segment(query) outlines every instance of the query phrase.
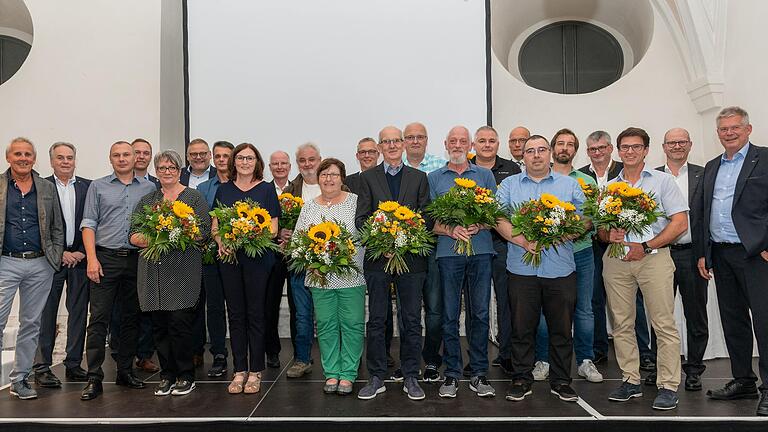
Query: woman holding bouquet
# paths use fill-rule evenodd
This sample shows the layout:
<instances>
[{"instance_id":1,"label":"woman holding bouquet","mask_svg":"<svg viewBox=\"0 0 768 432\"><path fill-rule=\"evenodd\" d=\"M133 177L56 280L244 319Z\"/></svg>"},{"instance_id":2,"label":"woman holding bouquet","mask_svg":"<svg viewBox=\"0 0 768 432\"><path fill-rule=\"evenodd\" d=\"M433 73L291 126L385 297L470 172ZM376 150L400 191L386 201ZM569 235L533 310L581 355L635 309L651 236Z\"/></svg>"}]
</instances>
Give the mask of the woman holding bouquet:
<instances>
[{"instance_id":1,"label":"woman holding bouquet","mask_svg":"<svg viewBox=\"0 0 768 432\"><path fill-rule=\"evenodd\" d=\"M252 257L243 250L234 251L225 246L218 229L222 222L214 217L212 232L219 247L219 256L225 257L234 255L234 259L223 260L219 263L227 307L233 359L234 377L228 388L230 394L260 392L261 372L265 367L265 306L268 277L276 256L271 250L266 250L259 256ZM276 236L278 225L278 219L281 213L275 189L270 183L263 181L264 163L259 151L250 143L243 143L235 147L229 162L230 181L221 185L216 194L215 201L220 206L231 206L237 202L251 200L268 213L271 219L269 229L271 233L270 238Z\"/></svg>"},{"instance_id":2,"label":"woman holding bouquet","mask_svg":"<svg viewBox=\"0 0 768 432\"><path fill-rule=\"evenodd\" d=\"M137 285L139 301L142 312L152 312L153 333L161 368L161 381L153 393L158 396L187 394L194 389L193 347L194 343L192 331L200 289L202 262L200 250L190 245L191 242L203 240L210 234L210 219L206 200L197 190L182 185L179 181L182 161L178 153L170 149L155 155L154 162L161 189L148 194L140 200L135 210L130 241L136 246L144 249L141 253L138 266ZM163 226L171 223L168 218L161 216L157 235L151 236L141 226L139 222L147 217L147 210L158 209L165 203L172 209L177 232L168 235L171 248L163 253L147 253L156 248L157 240L149 241L151 237L160 238ZM173 242L174 235L185 237L187 241Z\"/></svg>"},{"instance_id":3,"label":"woman holding bouquet","mask_svg":"<svg viewBox=\"0 0 768 432\"><path fill-rule=\"evenodd\" d=\"M363 348L365 299L365 281L362 273L354 271L346 274L328 273L325 286L308 272L304 283L311 290L317 323L317 336L326 383L323 390L327 393L350 394L356 377ZM293 234L294 239L309 228L324 221L332 221L341 225L356 237L355 216L357 205L357 195L341 190L345 177L345 165L334 157L323 160L318 167L317 172L321 193L317 198L307 201L303 206ZM363 250L359 247L353 258L357 268L362 269L363 259Z\"/></svg>"}]
</instances>

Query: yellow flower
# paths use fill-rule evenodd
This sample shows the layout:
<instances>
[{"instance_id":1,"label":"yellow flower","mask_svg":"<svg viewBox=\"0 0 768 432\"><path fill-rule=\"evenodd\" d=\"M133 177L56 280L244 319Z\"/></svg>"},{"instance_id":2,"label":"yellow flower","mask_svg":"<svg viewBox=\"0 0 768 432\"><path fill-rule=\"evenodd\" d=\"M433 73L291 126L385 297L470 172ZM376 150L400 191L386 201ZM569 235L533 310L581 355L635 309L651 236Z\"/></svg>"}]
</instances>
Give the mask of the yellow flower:
<instances>
[{"instance_id":1,"label":"yellow flower","mask_svg":"<svg viewBox=\"0 0 768 432\"><path fill-rule=\"evenodd\" d=\"M293 201L297 203L300 207L304 205L304 202L302 198L300 197L293 197Z\"/></svg>"},{"instance_id":2,"label":"yellow flower","mask_svg":"<svg viewBox=\"0 0 768 432\"><path fill-rule=\"evenodd\" d=\"M614 182L616 183L609 184L607 187L608 192L614 194L619 193L617 194L625 195L627 191L630 187L627 183L623 182Z\"/></svg>"},{"instance_id":3,"label":"yellow flower","mask_svg":"<svg viewBox=\"0 0 768 432\"><path fill-rule=\"evenodd\" d=\"M550 218L548 218L544 220L544 224L548 226L553 224L553 220Z\"/></svg>"},{"instance_id":4,"label":"yellow flower","mask_svg":"<svg viewBox=\"0 0 768 432\"><path fill-rule=\"evenodd\" d=\"M562 207L567 211L575 211L576 209L576 208L572 203L568 202L562 202Z\"/></svg>"},{"instance_id":5,"label":"yellow flower","mask_svg":"<svg viewBox=\"0 0 768 432\"><path fill-rule=\"evenodd\" d=\"M283 193L278 196L279 201L280 200L287 199L291 199L292 201L295 197L292 194L288 193Z\"/></svg>"},{"instance_id":6,"label":"yellow flower","mask_svg":"<svg viewBox=\"0 0 768 432\"><path fill-rule=\"evenodd\" d=\"M628 197L635 197L640 195L644 193L643 192L641 188L628 187L627 189L620 192L623 196Z\"/></svg>"},{"instance_id":7,"label":"yellow flower","mask_svg":"<svg viewBox=\"0 0 768 432\"><path fill-rule=\"evenodd\" d=\"M578 177L577 180L579 184L582 188L584 188L588 187L588 186L584 179L580 177Z\"/></svg>"},{"instance_id":8,"label":"yellow flower","mask_svg":"<svg viewBox=\"0 0 768 432\"><path fill-rule=\"evenodd\" d=\"M239 201L235 203L235 208L238 216L243 218L248 217L248 211L250 207L248 204L240 201Z\"/></svg>"},{"instance_id":9,"label":"yellow flower","mask_svg":"<svg viewBox=\"0 0 768 432\"><path fill-rule=\"evenodd\" d=\"M559 199L554 195L546 193L543 193L540 198L541 203L545 205L548 208L553 208L560 203Z\"/></svg>"},{"instance_id":10,"label":"yellow flower","mask_svg":"<svg viewBox=\"0 0 768 432\"><path fill-rule=\"evenodd\" d=\"M379 209L386 212L393 212L397 210L400 206L396 201L384 201L386 202L381 202L379 205Z\"/></svg>"},{"instance_id":11,"label":"yellow flower","mask_svg":"<svg viewBox=\"0 0 768 432\"><path fill-rule=\"evenodd\" d=\"M256 223L256 225L262 228L266 228L270 226L271 222L271 217L268 212L264 209L258 207L254 207L248 211L248 217Z\"/></svg>"},{"instance_id":12,"label":"yellow flower","mask_svg":"<svg viewBox=\"0 0 768 432\"><path fill-rule=\"evenodd\" d=\"M545 221L544 220L544 219L541 215L537 215L534 220L534 221L539 222Z\"/></svg>"},{"instance_id":13,"label":"yellow flower","mask_svg":"<svg viewBox=\"0 0 768 432\"><path fill-rule=\"evenodd\" d=\"M541 231L544 233L548 233L549 232L548 228L544 227L542 229L541 227Z\"/></svg>"},{"instance_id":14,"label":"yellow flower","mask_svg":"<svg viewBox=\"0 0 768 432\"><path fill-rule=\"evenodd\" d=\"M401 220L408 220L413 218L416 214L408 208L404 206L400 206L394 213L395 217Z\"/></svg>"},{"instance_id":15,"label":"yellow flower","mask_svg":"<svg viewBox=\"0 0 768 432\"><path fill-rule=\"evenodd\" d=\"M188 205L181 201L177 200L173 202L172 206L174 214L180 218L186 218L194 213L194 210Z\"/></svg>"},{"instance_id":16,"label":"yellow flower","mask_svg":"<svg viewBox=\"0 0 768 432\"><path fill-rule=\"evenodd\" d=\"M323 243L329 240L331 236L330 230L327 227L325 223L321 223L316 225L311 228L308 233L308 237L318 243Z\"/></svg>"},{"instance_id":17,"label":"yellow flower","mask_svg":"<svg viewBox=\"0 0 768 432\"><path fill-rule=\"evenodd\" d=\"M455 179L454 180L455 184L461 187L469 189L476 187L476 182L470 179L462 178L457 178Z\"/></svg>"}]
</instances>

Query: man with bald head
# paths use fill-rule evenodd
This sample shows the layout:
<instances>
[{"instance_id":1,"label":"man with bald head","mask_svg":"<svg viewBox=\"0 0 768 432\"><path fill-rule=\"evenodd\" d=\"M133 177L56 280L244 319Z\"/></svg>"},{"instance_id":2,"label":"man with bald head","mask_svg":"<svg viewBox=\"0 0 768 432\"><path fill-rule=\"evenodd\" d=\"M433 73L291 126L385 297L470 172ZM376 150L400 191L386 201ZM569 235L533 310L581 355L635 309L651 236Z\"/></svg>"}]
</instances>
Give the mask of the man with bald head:
<instances>
[{"instance_id":1,"label":"man with bald head","mask_svg":"<svg viewBox=\"0 0 768 432\"><path fill-rule=\"evenodd\" d=\"M361 173L370 169L377 165L379 156L376 140L370 137L365 137L360 140L357 145L356 158L358 160L360 167L360 171L346 176L344 183L347 185L352 192L359 195L359 190L362 185L361 182Z\"/></svg>"},{"instance_id":2,"label":"man with bald head","mask_svg":"<svg viewBox=\"0 0 768 432\"><path fill-rule=\"evenodd\" d=\"M465 279L467 283L467 304L471 312L469 343L470 371L470 389L482 397L495 396L495 391L486 378L488 363L489 308L492 270L492 259L495 253L491 234L487 227L475 225L468 226L451 226L435 223L434 231L438 236L436 252L440 276L442 300L442 324L445 364L445 379L439 391L440 398L456 398L463 367L458 322L460 312L462 290ZM480 187L496 191L497 186L492 171L469 162L467 157L472 141L469 130L463 126L455 126L449 132L445 140L445 147L449 157L448 164L428 174L431 200L448 192L455 184L454 180L458 178L472 179ZM456 253L453 247L455 240L471 241L474 254L470 256Z\"/></svg>"},{"instance_id":3,"label":"man with bald head","mask_svg":"<svg viewBox=\"0 0 768 432\"><path fill-rule=\"evenodd\" d=\"M427 174L445 165L446 160L438 156L430 154L426 152L428 145L428 137L426 127L421 123L415 122L407 125L403 131L404 147L405 153L402 161L408 166L419 169Z\"/></svg>"},{"instance_id":4,"label":"man with bald head","mask_svg":"<svg viewBox=\"0 0 768 432\"><path fill-rule=\"evenodd\" d=\"M521 170L525 170L525 166L523 158L523 147L525 143L531 136L530 131L526 128L522 126L517 126L510 131L508 141L509 148L512 158L512 162L516 163L520 168Z\"/></svg>"},{"instance_id":5,"label":"man with bald head","mask_svg":"<svg viewBox=\"0 0 768 432\"><path fill-rule=\"evenodd\" d=\"M368 305L369 315L367 326L367 365L370 377L368 383L358 394L359 399L371 399L387 389L383 383L387 376L387 353L385 339L387 313L391 311L390 286L394 285L399 299L398 311L401 323L400 348L401 369L404 377L403 390L411 400L422 400L425 396L418 382L421 359L421 314L422 288L426 278L427 258L410 254L405 258L409 271L400 275L384 272L386 258L371 260L366 257L364 271L369 297ZM382 129L379 134L378 150L383 156L383 163L361 173L357 204L356 225L360 229L383 201L396 201L416 212L422 212L429 203L429 185L426 174L419 170L406 166L402 159L404 142L401 131L392 125Z\"/></svg>"}]
</instances>

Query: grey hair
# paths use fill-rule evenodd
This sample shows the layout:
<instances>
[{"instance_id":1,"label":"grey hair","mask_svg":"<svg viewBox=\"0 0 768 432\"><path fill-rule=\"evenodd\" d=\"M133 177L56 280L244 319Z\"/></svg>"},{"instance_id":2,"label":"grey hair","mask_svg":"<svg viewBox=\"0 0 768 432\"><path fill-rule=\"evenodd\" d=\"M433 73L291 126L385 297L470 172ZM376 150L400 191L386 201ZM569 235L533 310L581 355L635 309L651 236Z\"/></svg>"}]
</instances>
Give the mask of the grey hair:
<instances>
[{"instance_id":1,"label":"grey hair","mask_svg":"<svg viewBox=\"0 0 768 432\"><path fill-rule=\"evenodd\" d=\"M589 142L597 142L603 139L609 144L611 144L611 137L609 133L605 131L601 130L598 130L593 132L588 135L587 140Z\"/></svg>"},{"instance_id":2,"label":"grey hair","mask_svg":"<svg viewBox=\"0 0 768 432\"><path fill-rule=\"evenodd\" d=\"M49 155L51 160L53 160L54 154L55 149L59 147L66 147L72 150L75 156L76 156L76 149L74 145L70 143L66 142L56 142L50 147L49 151Z\"/></svg>"},{"instance_id":3,"label":"grey hair","mask_svg":"<svg viewBox=\"0 0 768 432\"><path fill-rule=\"evenodd\" d=\"M32 152L35 157L36 157L36 149L33 143L28 138L22 137L15 137L9 144L6 148L6 156L8 156L10 152L11 146L15 143L20 143L18 142L29 144L32 148Z\"/></svg>"},{"instance_id":4,"label":"grey hair","mask_svg":"<svg viewBox=\"0 0 768 432\"><path fill-rule=\"evenodd\" d=\"M498 138L498 134L497 131L491 126L485 125L480 127L479 127L475 133L475 136L482 131L488 131L493 132Z\"/></svg>"},{"instance_id":5,"label":"grey hair","mask_svg":"<svg viewBox=\"0 0 768 432\"><path fill-rule=\"evenodd\" d=\"M297 147L295 155L296 155L296 157L297 161L299 156L298 156L300 152L307 149L311 149L315 150L320 158L320 150L318 146L315 143L311 142L307 142L303 144L302 144Z\"/></svg>"},{"instance_id":6,"label":"grey hair","mask_svg":"<svg viewBox=\"0 0 768 432\"><path fill-rule=\"evenodd\" d=\"M750 124L748 112L742 108L738 106L730 106L722 109L719 113L716 118L716 124L719 124L720 120L724 118L736 116L740 116L742 119L742 125L745 126Z\"/></svg>"},{"instance_id":7,"label":"grey hair","mask_svg":"<svg viewBox=\"0 0 768 432\"><path fill-rule=\"evenodd\" d=\"M452 131L456 129L463 129L466 133L468 137L468 138L471 142L472 137L471 133L468 128L462 125L456 125L450 129L446 135L445 141L446 140L447 141L450 136Z\"/></svg>"},{"instance_id":8,"label":"grey hair","mask_svg":"<svg viewBox=\"0 0 768 432\"><path fill-rule=\"evenodd\" d=\"M168 161L175 165L177 169L181 169L182 165L182 159L180 155L176 151L172 150L163 150L155 155L153 160L156 168L161 161Z\"/></svg>"}]
</instances>

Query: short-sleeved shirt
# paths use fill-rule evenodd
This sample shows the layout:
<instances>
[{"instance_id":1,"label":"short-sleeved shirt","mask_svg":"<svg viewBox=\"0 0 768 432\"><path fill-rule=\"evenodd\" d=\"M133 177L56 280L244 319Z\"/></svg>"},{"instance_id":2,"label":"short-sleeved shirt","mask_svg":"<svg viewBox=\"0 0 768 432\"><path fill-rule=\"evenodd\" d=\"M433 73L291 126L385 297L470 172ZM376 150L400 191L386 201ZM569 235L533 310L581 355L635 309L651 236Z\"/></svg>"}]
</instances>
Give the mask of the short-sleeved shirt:
<instances>
[{"instance_id":1,"label":"short-sleeved shirt","mask_svg":"<svg viewBox=\"0 0 768 432\"><path fill-rule=\"evenodd\" d=\"M225 206L231 206L237 201L249 198L255 202L269 213L272 218L279 218L281 215L281 210L275 190L271 183L263 181L247 191L242 191L235 185L233 181L229 181L220 185L216 193L214 203L220 203Z\"/></svg>"},{"instance_id":2,"label":"short-sleeved shirt","mask_svg":"<svg viewBox=\"0 0 768 432\"><path fill-rule=\"evenodd\" d=\"M689 209L688 203L672 175L664 172L649 168L646 163L641 172L641 176L637 183L632 184L624 179L624 169L622 169L616 178L607 183L625 182L634 187L641 188L644 192L653 194L658 206L658 210L663 212L667 216L658 218L656 222L651 225L651 229L654 237L659 235L669 223L669 217L680 212L687 212Z\"/></svg>"},{"instance_id":3,"label":"short-sleeved shirt","mask_svg":"<svg viewBox=\"0 0 768 432\"><path fill-rule=\"evenodd\" d=\"M489 189L495 193L497 189L496 182L491 170L469 163L468 167L464 172L460 174L450 169L446 165L428 174L428 180L430 188L430 195L432 202L438 197L448 192L455 184L454 180L457 178L465 178L470 179L476 182L478 186ZM471 237L472 246L475 255L486 254L495 254L492 238L490 231L485 228ZM460 256L453 249L455 240L449 236L445 235L439 235L436 250L436 258Z\"/></svg>"},{"instance_id":4,"label":"short-sleeved shirt","mask_svg":"<svg viewBox=\"0 0 768 432\"><path fill-rule=\"evenodd\" d=\"M572 178L550 171L550 174L537 182L530 177L526 172L509 177L501 183L497 196L501 203L512 206L517 205L532 199L538 199L544 193L552 194L562 201L570 202L577 208L577 212L581 213L585 197L577 181ZM507 270L512 274L527 276L536 276L544 278L556 278L568 276L576 270L573 252L573 243L569 241L557 246L557 250L552 248L541 251L541 266L535 267L525 264L522 259L525 249L513 243L508 242Z\"/></svg>"},{"instance_id":5,"label":"short-sleeved shirt","mask_svg":"<svg viewBox=\"0 0 768 432\"><path fill-rule=\"evenodd\" d=\"M578 181L579 178L583 179L586 184L593 186L593 188L597 189L598 185L595 179L587 174L575 169L574 168L568 176ZM592 246L592 239L591 235L586 235L584 238L574 243L574 253L579 252Z\"/></svg>"},{"instance_id":6,"label":"short-sleeved shirt","mask_svg":"<svg viewBox=\"0 0 768 432\"><path fill-rule=\"evenodd\" d=\"M438 169L443 167L447 164L447 160L437 156L431 154L425 153L423 160L419 164L418 166L411 166L408 161L406 153L404 151L403 156L403 161L406 166L410 166L424 172L428 174Z\"/></svg>"}]
</instances>

